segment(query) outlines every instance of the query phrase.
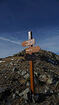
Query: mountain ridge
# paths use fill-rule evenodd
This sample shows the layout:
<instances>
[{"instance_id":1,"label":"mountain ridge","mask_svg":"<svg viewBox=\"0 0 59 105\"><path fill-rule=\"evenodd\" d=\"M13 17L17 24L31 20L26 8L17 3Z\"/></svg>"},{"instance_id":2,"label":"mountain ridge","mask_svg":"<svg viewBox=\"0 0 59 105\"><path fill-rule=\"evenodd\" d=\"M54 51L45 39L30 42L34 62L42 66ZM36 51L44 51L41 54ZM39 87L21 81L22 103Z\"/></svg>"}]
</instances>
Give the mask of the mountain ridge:
<instances>
[{"instance_id":1,"label":"mountain ridge","mask_svg":"<svg viewBox=\"0 0 59 105\"><path fill-rule=\"evenodd\" d=\"M0 59L0 105L30 105L28 104L33 105L40 105L38 104L42 105L46 104L47 105L52 105L51 103L53 103L53 105L57 105L59 104L59 55L57 55L49 51L43 50L42 49L37 53L31 55L33 56L28 55L28 53L27 55L24 49L23 51L8 57ZM40 94L41 99L39 99L39 103L36 103L36 98L33 98L34 101L31 103L29 98L29 101L27 95L30 90L30 75L29 64L29 60L32 60L33 62L34 76L35 88L35 92ZM46 95L47 97L45 97ZM56 96L56 100L55 98ZM48 93L48 96L47 95Z\"/></svg>"}]
</instances>

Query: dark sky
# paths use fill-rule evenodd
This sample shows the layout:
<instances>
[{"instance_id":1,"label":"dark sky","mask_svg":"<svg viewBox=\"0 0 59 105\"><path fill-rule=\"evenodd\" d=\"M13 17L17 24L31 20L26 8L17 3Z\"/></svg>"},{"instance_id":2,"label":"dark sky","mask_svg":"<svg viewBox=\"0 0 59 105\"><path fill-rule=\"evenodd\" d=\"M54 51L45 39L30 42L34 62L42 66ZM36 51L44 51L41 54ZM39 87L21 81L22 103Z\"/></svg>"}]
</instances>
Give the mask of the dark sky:
<instances>
[{"instance_id":1,"label":"dark sky","mask_svg":"<svg viewBox=\"0 0 59 105\"><path fill-rule=\"evenodd\" d=\"M58 54L59 52L59 45L58 47L59 43L59 0L0 0L0 51L1 49L0 53L0 57L3 57L11 55L21 50L22 50L21 42L25 40L27 40L27 32L30 30L32 30L33 34L33 36L36 40L36 44L40 46L43 49L48 50L54 52Z\"/></svg>"}]
</instances>

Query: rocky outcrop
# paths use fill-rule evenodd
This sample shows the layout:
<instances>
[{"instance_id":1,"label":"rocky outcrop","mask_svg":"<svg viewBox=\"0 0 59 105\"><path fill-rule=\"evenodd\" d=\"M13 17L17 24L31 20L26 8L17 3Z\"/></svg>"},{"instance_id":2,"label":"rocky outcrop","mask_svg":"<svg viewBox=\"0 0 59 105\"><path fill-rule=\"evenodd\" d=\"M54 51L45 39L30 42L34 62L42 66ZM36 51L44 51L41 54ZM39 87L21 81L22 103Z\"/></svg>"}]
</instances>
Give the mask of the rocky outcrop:
<instances>
[{"instance_id":1,"label":"rocky outcrop","mask_svg":"<svg viewBox=\"0 0 59 105\"><path fill-rule=\"evenodd\" d=\"M33 105L40 105L38 104L42 105L46 104L47 105L59 105L59 56L53 53L48 51L40 50L40 52L38 53L32 54L32 56L28 55L26 55L25 50L21 52L17 54L16 54L13 56L5 58L1 58L0 61L0 105L30 105L28 104ZM31 60L33 60L34 74L35 92L35 96L32 95L32 101L30 101L31 99L31 97L29 97L30 87L30 79L29 60L33 59Z\"/></svg>"}]
</instances>

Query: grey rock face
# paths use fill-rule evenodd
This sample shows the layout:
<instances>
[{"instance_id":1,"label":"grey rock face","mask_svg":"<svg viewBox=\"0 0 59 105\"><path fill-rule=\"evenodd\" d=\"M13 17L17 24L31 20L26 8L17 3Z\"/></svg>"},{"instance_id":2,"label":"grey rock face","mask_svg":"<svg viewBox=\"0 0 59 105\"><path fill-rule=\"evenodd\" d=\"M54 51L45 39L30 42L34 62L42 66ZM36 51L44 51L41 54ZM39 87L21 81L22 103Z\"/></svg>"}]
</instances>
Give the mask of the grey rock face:
<instances>
[{"instance_id":1,"label":"grey rock face","mask_svg":"<svg viewBox=\"0 0 59 105\"><path fill-rule=\"evenodd\" d=\"M25 79L29 78L29 74L28 73L25 75L24 76Z\"/></svg>"},{"instance_id":2,"label":"grey rock face","mask_svg":"<svg viewBox=\"0 0 59 105\"><path fill-rule=\"evenodd\" d=\"M34 54L32 58L34 57L33 63L34 69L34 80L35 94L36 94L35 99L33 93L32 95L32 101L28 100L28 94L26 94L30 92L30 78L29 61L28 61L30 57L30 56L25 54L23 51L23 53L13 57L8 57L1 60L5 61L6 62L1 62L0 65L0 105L30 105L28 104L33 105L59 105L59 56L56 55L50 52L44 51L45 50L40 50L40 52L35 54ZM39 96L39 103L35 102L38 100L38 94ZM31 99L30 95L29 98ZM20 56L21 55L23 56ZM27 58L28 57L28 60Z\"/></svg>"}]
</instances>

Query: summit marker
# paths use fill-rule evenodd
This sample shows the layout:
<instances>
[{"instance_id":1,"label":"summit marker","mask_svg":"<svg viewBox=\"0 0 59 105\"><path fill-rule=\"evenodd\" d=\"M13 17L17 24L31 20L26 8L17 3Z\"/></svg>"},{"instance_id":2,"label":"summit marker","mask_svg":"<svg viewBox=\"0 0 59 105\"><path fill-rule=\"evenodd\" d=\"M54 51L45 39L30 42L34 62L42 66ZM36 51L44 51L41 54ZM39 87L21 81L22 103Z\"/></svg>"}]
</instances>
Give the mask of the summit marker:
<instances>
[{"instance_id":1,"label":"summit marker","mask_svg":"<svg viewBox=\"0 0 59 105\"><path fill-rule=\"evenodd\" d=\"M28 46L29 47L24 50L26 50L26 54L28 54L32 56L32 54L40 51L40 47L38 46L33 46L35 43L35 39L32 38L32 32L30 30L28 33L28 41L24 41L22 44L23 48L24 47ZM32 58L29 62L30 66L30 88L32 93L34 94L34 76L33 63Z\"/></svg>"}]
</instances>

